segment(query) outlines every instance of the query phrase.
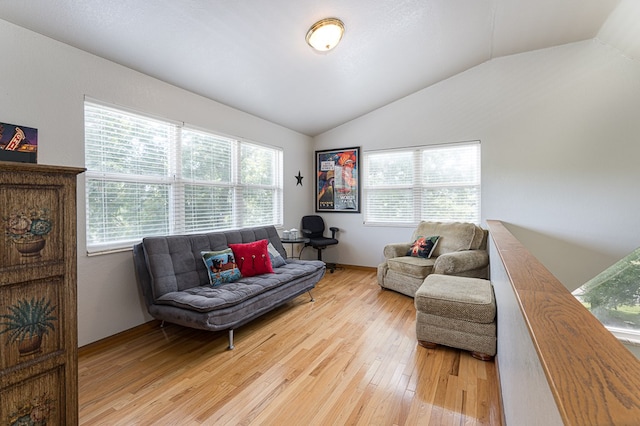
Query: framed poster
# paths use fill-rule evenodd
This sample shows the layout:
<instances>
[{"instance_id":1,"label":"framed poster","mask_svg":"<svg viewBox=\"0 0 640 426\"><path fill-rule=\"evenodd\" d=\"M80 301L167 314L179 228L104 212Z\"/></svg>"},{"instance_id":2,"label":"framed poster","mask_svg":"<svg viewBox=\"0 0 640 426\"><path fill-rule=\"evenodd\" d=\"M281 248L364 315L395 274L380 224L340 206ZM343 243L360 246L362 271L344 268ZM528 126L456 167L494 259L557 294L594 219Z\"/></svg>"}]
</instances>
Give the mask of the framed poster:
<instances>
[{"instance_id":1,"label":"framed poster","mask_svg":"<svg viewBox=\"0 0 640 426\"><path fill-rule=\"evenodd\" d=\"M316 151L316 212L347 212L360 213L360 147L353 147L340 149Z\"/></svg>"}]
</instances>

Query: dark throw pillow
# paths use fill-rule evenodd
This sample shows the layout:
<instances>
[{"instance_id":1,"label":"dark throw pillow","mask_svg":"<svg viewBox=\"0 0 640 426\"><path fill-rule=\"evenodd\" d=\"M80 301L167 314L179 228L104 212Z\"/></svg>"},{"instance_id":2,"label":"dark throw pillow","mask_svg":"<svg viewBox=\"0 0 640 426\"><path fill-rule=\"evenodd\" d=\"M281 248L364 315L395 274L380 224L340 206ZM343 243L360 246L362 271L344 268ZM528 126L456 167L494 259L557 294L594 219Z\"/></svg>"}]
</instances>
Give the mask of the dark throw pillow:
<instances>
[{"instance_id":1,"label":"dark throw pillow","mask_svg":"<svg viewBox=\"0 0 640 426\"><path fill-rule=\"evenodd\" d=\"M415 257L430 258L436 246L440 236L432 236L428 237L418 236L411 246L406 255L409 256Z\"/></svg>"}]
</instances>

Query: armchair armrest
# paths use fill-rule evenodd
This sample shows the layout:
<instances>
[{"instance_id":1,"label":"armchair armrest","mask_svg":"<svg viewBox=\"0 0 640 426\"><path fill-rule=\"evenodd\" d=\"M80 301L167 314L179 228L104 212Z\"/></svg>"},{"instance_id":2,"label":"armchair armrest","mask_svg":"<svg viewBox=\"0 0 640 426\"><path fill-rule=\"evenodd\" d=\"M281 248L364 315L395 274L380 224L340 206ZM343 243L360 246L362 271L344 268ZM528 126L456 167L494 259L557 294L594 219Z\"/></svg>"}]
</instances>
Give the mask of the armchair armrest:
<instances>
[{"instance_id":1,"label":"armchair armrest","mask_svg":"<svg viewBox=\"0 0 640 426\"><path fill-rule=\"evenodd\" d=\"M385 246L383 252L385 259L389 259L399 257L405 256L407 252L411 246L411 243L392 243Z\"/></svg>"},{"instance_id":2,"label":"armchair armrest","mask_svg":"<svg viewBox=\"0 0 640 426\"><path fill-rule=\"evenodd\" d=\"M489 263L489 258L487 250L466 250L447 253L438 256L434 264L433 273L440 274L451 275L486 267Z\"/></svg>"},{"instance_id":3,"label":"armchair armrest","mask_svg":"<svg viewBox=\"0 0 640 426\"><path fill-rule=\"evenodd\" d=\"M305 228L301 229L301 231L304 237L309 238L309 237L311 234L311 230L307 229L303 229Z\"/></svg>"},{"instance_id":4,"label":"armchair armrest","mask_svg":"<svg viewBox=\"0 0 640 426\"><path fill-rule=\"evenodd\" d=\"M329 228L332 234L332 237L330 237L335 239L335 235L339 230L339 228L335 227L331 227Z\"/></svg>"}]
</instances>

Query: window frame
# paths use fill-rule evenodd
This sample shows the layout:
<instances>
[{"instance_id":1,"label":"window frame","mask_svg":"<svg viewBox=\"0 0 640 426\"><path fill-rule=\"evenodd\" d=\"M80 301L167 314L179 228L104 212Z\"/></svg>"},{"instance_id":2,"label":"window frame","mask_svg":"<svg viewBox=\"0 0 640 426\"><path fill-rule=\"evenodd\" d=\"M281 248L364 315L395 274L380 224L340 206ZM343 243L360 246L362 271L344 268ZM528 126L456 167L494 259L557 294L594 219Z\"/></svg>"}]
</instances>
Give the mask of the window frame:
<instances>
[{"instance_id":1,"label":"window frame","mask_svg":"<svg viewBox=\"0 0 640 426\"><path fill-rule=\"evenodd\" d=\"M86 233L86 247L88 255L127 250L146 236L165 235L197 234L212 231L221 231L253 226L272 225L278 227L283 226L284 184L284 150L280 147L221 134L126 108L91 99L85 98L84 106L85 142L85 164L87 169L85 173ZM175 134L168 146L166 174L159 176L129 173L118 173L92 168L89 159L90 136L88 130L87 108L103 109L124 115L157 122L168 126ZM166 210L162 209L161 215L166 214L168 220L160 225L157 232L139 232L135 236L123 235L119 238L94 238L96 229L91 222L92 208L90 192L100 182L127 185L155 185L167 187L169 192L166 198L158 198L165 201ZM229 163L231 169L228 181L216 181L189 177L182 161L185 150L185 141L189 134L195 134L231 144ZM223 191L229 191L230 221L220 226L198 225L188 227L186 199L188 188L223 188ZM242 152L247 149L252 150L262 150L267 158L263 167L271 168L265 172L268 181L257 184L242 181L241 165L243 157ZM258 201L258 207L271 214L270 220L245 212L237 200L242 197L243 191L265 191L272 196L273 203L266 202L266 207ZM105 233L114 228L106 217L109 208L103 207L99 216L104 218L101 232ZM139 202L140 198L133 195L130 202ZM104 145L106 141L96 141ZM211 160L211 166L216 160Z\"/></svg>"},{"instance_id":2,"label":"window frame","mask_svg":"<svg viewBox=\"0 0 640 426\"><path fill-rule=\"evenodd\" d=\"M366 226L415 227L420 221L429 220L449 222L458 221L465 221L480 224L481 216L481 144L480 140L431 145L426 145L376 150L363 151L363 180L362 191L364 216L363 221ZM474 179L472 183L448 182L429 183L423 181L425 174L425 165L423 159L423 153L438 150L458 149L462 147L473 147L476 151ZM426 215L422 204L425 197L425 191L436 189L448 189L461 189L468 188L473 190L477 193L473 215L463 220L458 217L445 218L439 217L435 218ZM389 185L373 183L371 165L372 156L379 156L385 160L403 154L411 157L405 159L410 162L410 181ZM405 205L406 216L398 215L394 218L389 215L385 216L378 213L373 213L371 207L372 195L383 190L394 191L402 190L411 195L401 204Z\"/></svg>"}]
</instances>

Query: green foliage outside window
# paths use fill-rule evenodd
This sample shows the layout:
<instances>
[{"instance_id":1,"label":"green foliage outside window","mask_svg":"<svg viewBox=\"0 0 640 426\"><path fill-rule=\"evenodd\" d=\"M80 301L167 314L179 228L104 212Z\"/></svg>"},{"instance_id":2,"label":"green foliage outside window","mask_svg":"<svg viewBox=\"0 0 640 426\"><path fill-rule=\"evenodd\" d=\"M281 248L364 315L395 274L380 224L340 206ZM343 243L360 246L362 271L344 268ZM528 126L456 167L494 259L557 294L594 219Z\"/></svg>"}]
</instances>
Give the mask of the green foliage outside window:
<instances>
[{"instance_id":1,"label":"green foliage outside window","mask_svg":"<svg viewBox=\"0 0 640 426\"><path fill-rule=\"evenodd\" d=\"M280 225L282 221L282 150L184 127L180 124L132 113L115 108L85 102L85 148L87 212L87 248L89 252L123 248L147 236L202 232L262 225Z\"/></svg>"},{"instance_id":2,"label":"green foliage outside window","mask_svg":"<svg viewBox=\"0 0 640 426\"><path fill-rule=\"evenodd\" d=\"M640 333L640 247L583 285L572 293L606 326L636 330Z\"/></svg>"}]
</instances>

